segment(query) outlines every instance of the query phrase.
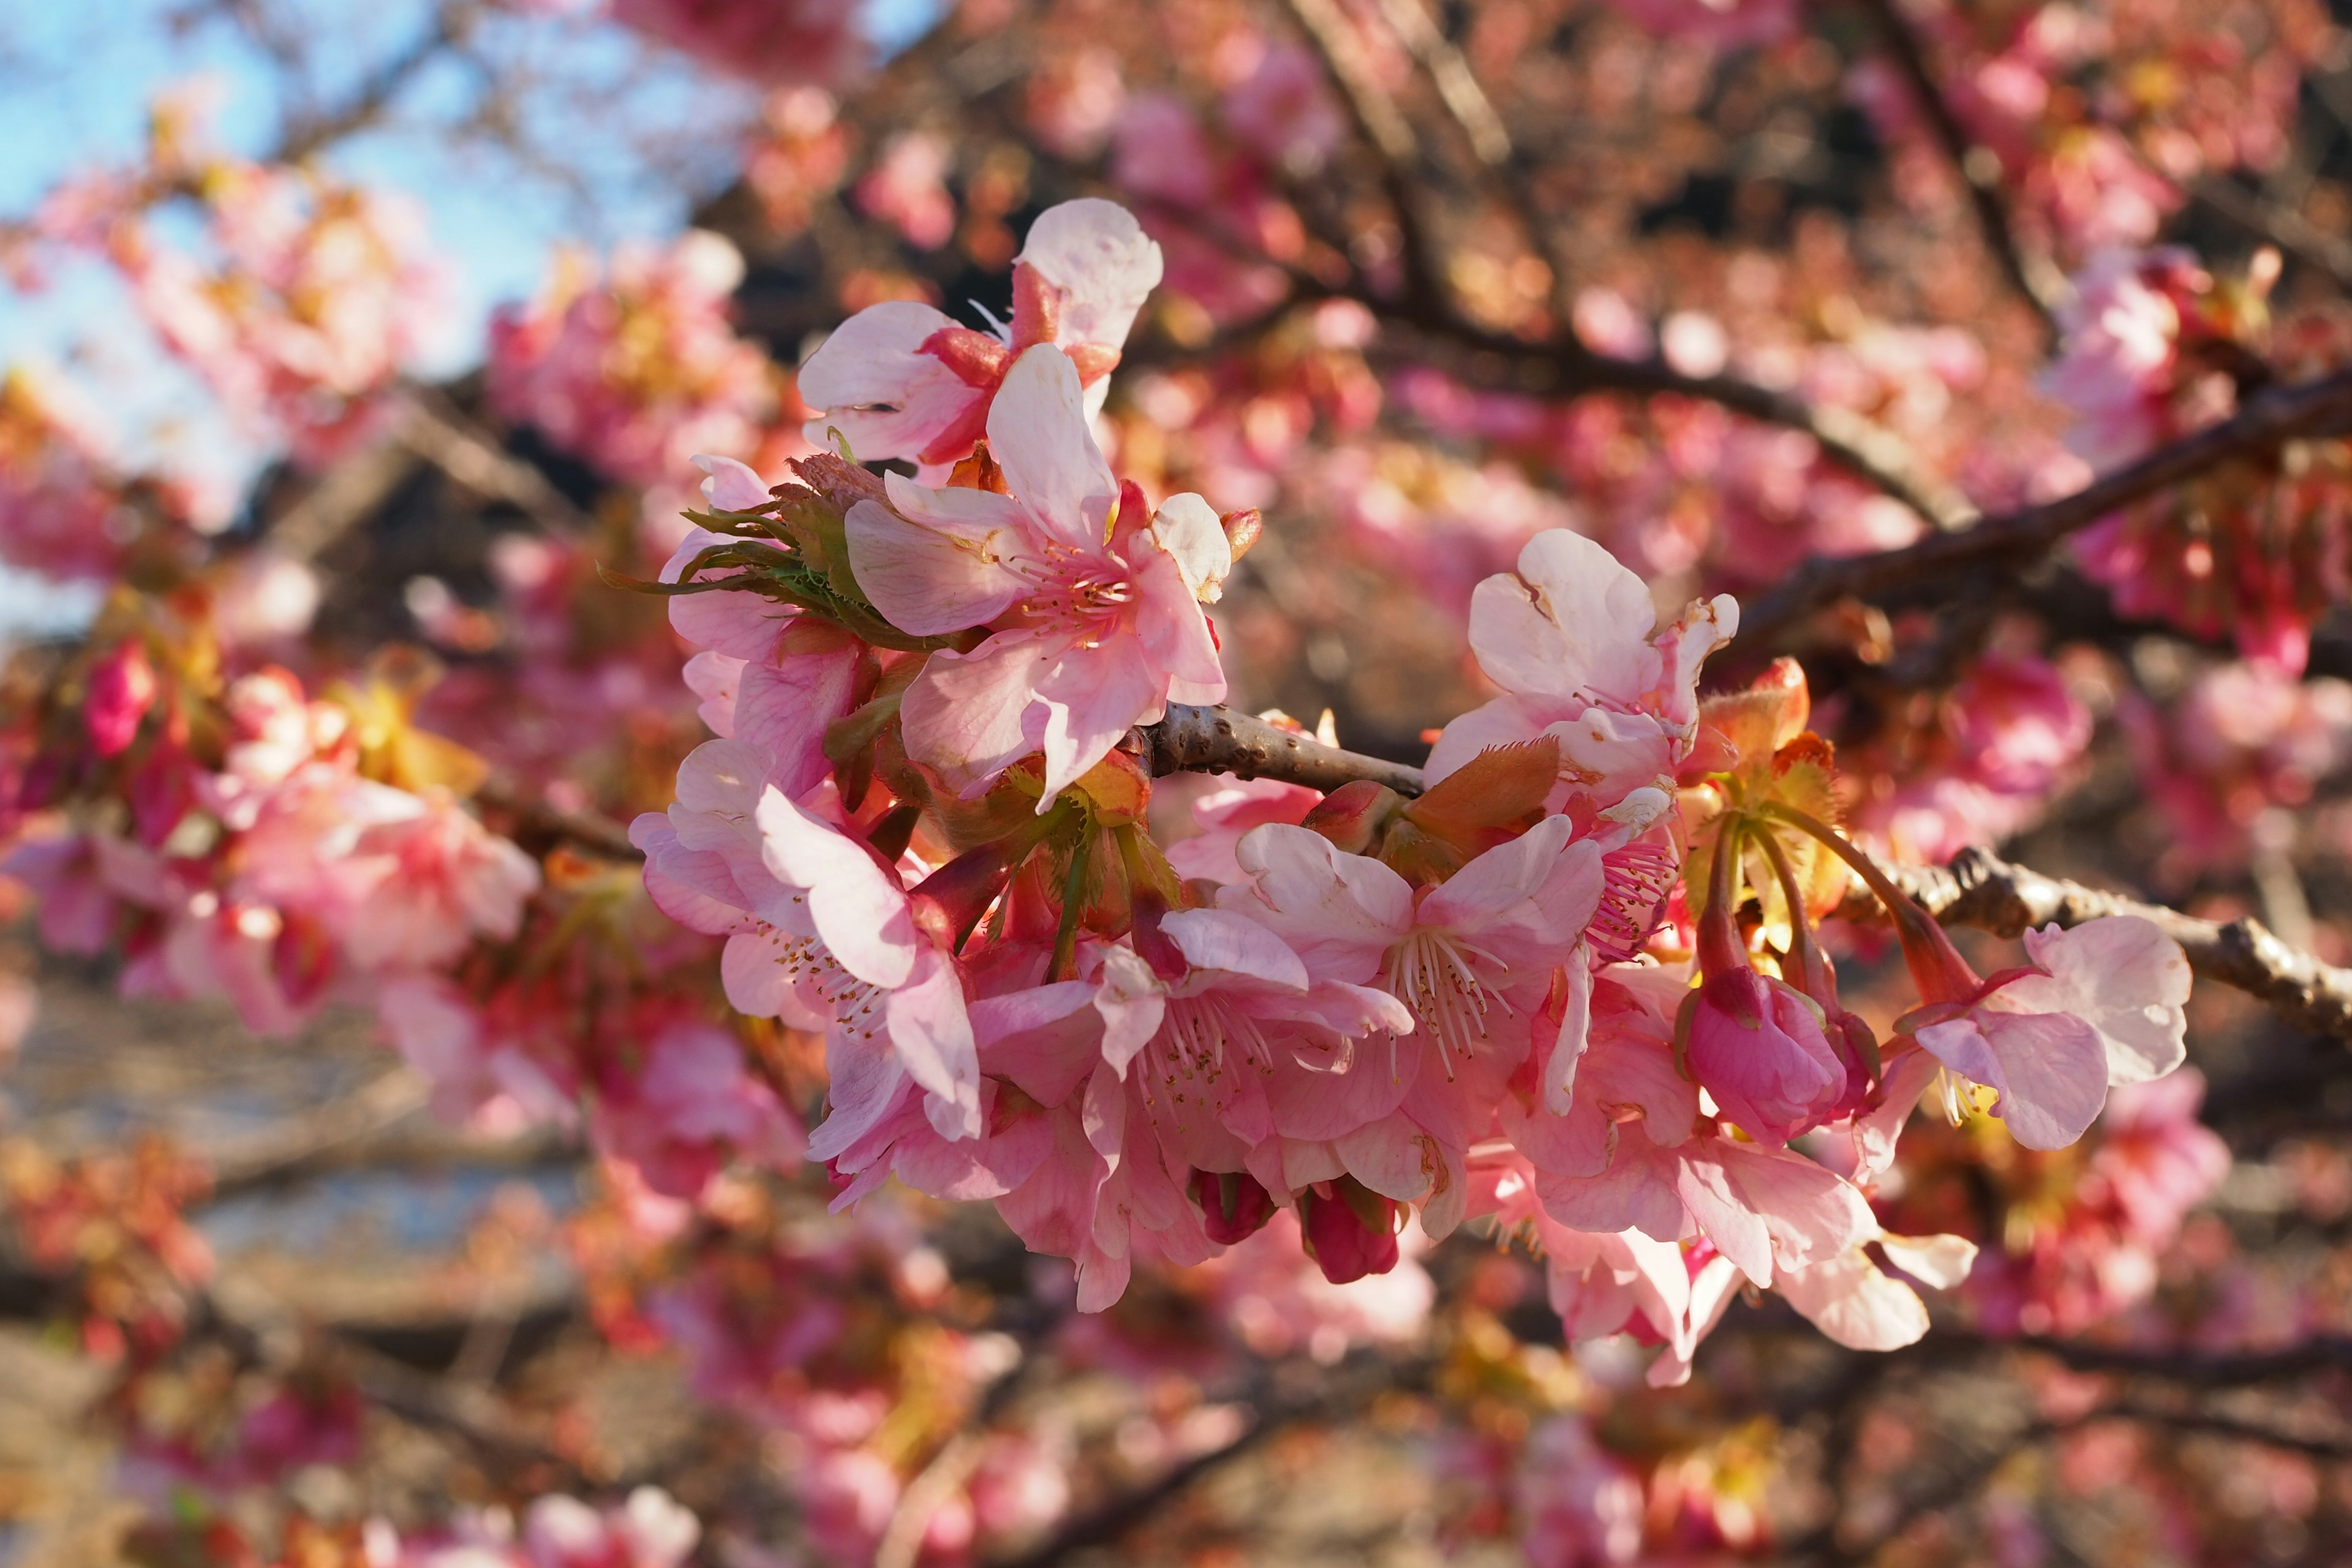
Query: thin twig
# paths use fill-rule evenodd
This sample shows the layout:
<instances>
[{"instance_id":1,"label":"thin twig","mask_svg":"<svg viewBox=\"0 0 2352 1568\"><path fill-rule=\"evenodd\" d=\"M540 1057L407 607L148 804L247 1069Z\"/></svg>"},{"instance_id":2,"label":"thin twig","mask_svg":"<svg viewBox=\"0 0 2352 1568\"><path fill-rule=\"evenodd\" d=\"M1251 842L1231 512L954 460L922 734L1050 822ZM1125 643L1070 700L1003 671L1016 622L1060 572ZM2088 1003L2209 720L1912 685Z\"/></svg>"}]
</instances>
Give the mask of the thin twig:
<instances>
[{"instance_id":1,"label":"thin twig","mask_svg":"<svg viewBox=\"0 0 2352 1568\"><path fill-rule=\"evenodd\" d=\"M2253 995L2293 1024L2352 1042L2352 969L2340 968L2287 945L2251 916L2222 923L2014 866L1986 848L1964 848L1946 867L1887 866L1895 884L1941 921L2011 936L2053 922L2066 929L2105 916L2126 915L2147 919L2180 944L2196 973ZM1852 919L1883 919L1878 901L1859 887L1850 893L1838 912Z\"/></svg>"},{"instance_id":2,"label":"thin twig","mask_svg":"<svg viewBox=\"0 0 2352 1568\"><path fill-rule=\"evenodd\" d=\"M1499 168L1512 157L1512 143L1507 129L1460 48L1439 27L1422 0L1380 0L1383 18L1426 70L1446 109L1463 131L1475 156L1487 166Z\"/></svg>"},{"instance_id":3,"label":"thin twig","mask_svg":"<svg viewBox=\"0 0 2352 1568\"><path fill-rule=\"evenodd\" d=\"M1742 608L1741 629L1727 658L1746 664L1776 650L1805 617L1843 599L1870 597L1923 584L1959 588L1964 570L1981 567L2021 568L2032 563L2069 535L2122 509L2235 460L2265 458L2294 439L2337 433L2352 424L2352 371L2266 390L2252 397L2234 417L2172 443L2063 499L1983 520L1963 531L1932 536L1903 548L1854 557L1811 559L1773 590Z\"/></svg>"},{"instance_id":4,"label":"thin twig","mask_svg":"<svg viewBox=\"0 0 2352 1568\"><path fill-rule=\"evenodd\" d=\"M1165 719L1142 730L1139 752L1148 758L1155 776L1180 772L1223 773L1245 779L1271 778L1328 792L1353 781L1372 780L1408 796L1420 794L1424 786L1421 769L1340 749L1228 708L1170 704Z\"/></svg>"},{"instance_id":5,"label":"thin twig","mask_svg":"<svg viewBox=\"0 0 2352 1568\"><path fill-rule=\"evenodd\" d=\"M1983 239L2015 291L2034 310L2046 334L2056 335L2054 309L2065 295L2065 282L2048 258L2028 251L2014 230L2001 195L2002 170L1999 155L1969 134L1937 81L1923 43L1901 11L1901 0L1860 0L1884 37L1888 52L1917 99L1929 130L1968 191Z\"/></svg>"},{"instance_id":6,"label":"thin twig","mask_svg":"<svg viewBox=\"0 0 2352 1568\"><path fill-rule=\"evenodd\" d=\"M427 388L412 388L404 401L395 437L451 479L488 499L508 500L549 531L578 538L587 535L592 524L585 515L549 480L537 466L504 451L440 393Z\"/></svg>"}]
</instances>

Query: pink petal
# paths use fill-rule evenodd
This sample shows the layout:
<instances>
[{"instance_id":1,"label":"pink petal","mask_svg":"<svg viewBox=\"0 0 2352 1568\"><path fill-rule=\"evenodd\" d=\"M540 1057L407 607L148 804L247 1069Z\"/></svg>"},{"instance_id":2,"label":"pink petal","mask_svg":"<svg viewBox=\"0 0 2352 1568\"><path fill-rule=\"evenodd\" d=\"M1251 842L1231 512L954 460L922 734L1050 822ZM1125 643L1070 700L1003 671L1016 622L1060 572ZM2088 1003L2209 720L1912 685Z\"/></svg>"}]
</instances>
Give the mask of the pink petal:
<instances>
[{"instance_id":1,"label":"pink petal","mask_svg":"<svg viewBox=\"0 0 2352 1568\"><path fill-rule=\"evenodd\" d=\"M1981 1010L1968 1017L1922 1028L1916 1033L1920 1045L1954 1071L2000 1092L1995 1110L2023 1146L2046 1151L2067 1147L2077 1142L2105 1104L2108 1073L2107 1049L2097 1031L2083 1019L2065 1014L2010 1014Z\"/></svg>"},{"instance_id":2,"label":"pink petal","mask_svg":"<svg viewBox=\"0 0 2352 1568\"><path fill-rule=\"evenodd\" d=\"M1024 584L999 563L995 541L1004 532L1008 505L1002 497L977 490L940 492L981 498L992 505L968 509L980 515L959 522L956 532L908 520L877 502L863 500L851 508L845 521L851 564L860 590L893 626L916 637L934 636L983 624L1002 615L1018 596Z\"/></svg>"},{"instance_id":3,"label":"pink petal","mask_svg":"<svg viewBox=\"0 0 2352 1568\"><path fill-rule=\"evenodd\" d=\"M1560 963L1578 943L1598 904L1603 879L1601 847L1591 840L1570 843L1575 825L1564 816L1549 816L1515 840L1480 855L1423 897L1417 910L1417 924L1459 931L1509 968L1541 968Z\"/></svg>"},{"instance_id":4,"label":"pink petal","mask_svg":"<svg viewBox=\"0 0 2352 1568\"><path fill-rule=\"evenodd\" d=\"M1067 645L1023 631L998 633L970 653L934 652L902 700L901 713L905 744L910 758L933 768L968 798L981 792L1013 763L1036 748L1045 716L1039 711L1034 732L1028 721L1038 682Z\"/></svg>"},{"instance_id":5,"label":"pink petal","mask_svg":"<svg viewBox=\"0 0 2352 1568\"><path fill-rule=\"evenodd\" d=\"M1413 1089L1423 1068L1423 1052L1415 1047L1393 1048L1386 1042L1373 1041L1360 1048L1346 1072L1313 1073L1291 1062L1280 1063L1264 1087L1274 1128L1286 1137L1307 1140L1345 1139L1375 1123L1387 1124ZM1419 1196L1418 1191L1410 1194L1388 1193L1391 1196Z\"/></svg>"},{"instance_id":6,"label":"pink petal","mask_svg":"<svg viewBox=\"0 0 2352 1568\"><path fill-rule=\"evenodd\" d=\"M1635 1143L1622 1148L1606 1171L1589 1178L1559 1176L1538 1170L1536 1188L1544 1211L1559 1223L1572 1229L1608 1233L1635 1228L1661 1241L1674 1242L1691 1233L1690 1215L1677 1190L1681 1162L1678 1156Z\"/></svg>"},{"instance_id":7,"label":"pink petal","mask_svg":"<svg viewBox=\"0 0 2352 1568\"><path fill-rule=\"evenodd\" d=\"M1160 926L1193 969L1245 977L1290 992L1305 993L1310 984L1307 971L1298 957L1274 931L1246 916L1225 910L1198 909L1174 912L1165 917Z\"/></svg>"},{"instance_id":8,"label":"pink petal","mask_svg":"<svg viewBox=\"0 0 2352 1568\"><path fill-rule=\"evenodd\" d=\"M1118 489L1090 433L1076 370L1066 355L1049 343L1025 350L1007 373L990 412L987 429L991 453L1003 470L1009 488L1042 531L1071 547L1096 553L1104 548L1101 521Z\"/></svg>"},{"instance_id":9,"label":"pink petal","mask_svg":"<svg viewBox=\"0 0 2352 1568\"><path fill-rule=\"evenodd\" d=\"M731 738L735 732L735 713L739 686L747 660L708 649L688 659L681 675L688 687L701 700L697 715L719 738Z\"/></svg>"},{"instance_id":10,"label":"pink petal","mask_svg":"<svg viewBox=\"0 0 2352 1568\"><path fill-rule=\"evenodd\" d=\"M1141 957L1122 947L1107 952L1094 1005L1102 1022L1100 1057L1122 1079L1130 1063L1159 1032L1166 1016L1167 987Z\"/></svg>"},{"instance_id":11,"label":"pink petal","mask_svg":"<svg viewBox=\"0 0 2352 1568\"><path fill-rule=\"evenodd\" d=\"M1742 1204L1762 1219L1770 1237L1775 1259L1785 1268L1801 1268L1839 1254L1878 1235L1878 1226L1865 1200L1851 1183L1799 1153L1716 1139L1706 1141L1727 1173Z\"/></svg>"},{"instance_id":12,"label":"pink petal","mask_svg":"<svg viewBox=\"0 0 2352 1568\"><path fill-rule=\"evenodd\" d=\"M756 812L763 860L772 873L785 884L806 889L807 908L816 931L841 967L866 984L893 988L908 984L919 953L931 952L916 932L905 891L864 847L803 812L772 785L762 792ZM961 1017L961 992L955 1008Z\"/></svg>"},{"instance_id":13,"label":"pink petal","mask_svg":"<svg viewBox=\"0 0 2352 1568\"><path fill-rule=\"evenodd\" d=\"M1185 492L1168 498L1156 513L1150 531L1162 551L1174 562L1190 593L1199 601L1213 602L1221 595L1223 583L1233 569L1232 549L1220 518L1208 502L1197 494Z\"/></svg>"},{"instance_id":14,"label":"pink petal","mask_svg":"<svg viewBox=\"0 0 2352 1568\"><path fill-rule=\"evenodd\" d=\"M732 458L698 453L689 459L708 476L700 484L701 494L711 509L729 511L749 511L765 507L772 499L769 488L751 468Z\"/></svg>"},{"instance_id":15,"label":"pink petal","mask_svg":"<svg viewBox=\"0 0 2352 1568\"><path fill-rule=\"evenodd\" d=\"M1412 889L1402 877L1379 860L1341 851L1320 834L1286 824L1265 824L1244 834L1233 851L1238 866L1254 885L1221 889L1219 907L1244 911L1278 934L1317 976L1359 984L1372 980L1387 950L1410 933L1413 919Z\"/></svg>"},{"instance_id":16,"label":"pink petal","mask_svg":"<svg viewBox=\"0 0 2352 1568\"><path fill-rule=\"evenodd\" d=\"M1098 987L1088 982L1068 981L1034 987L972 1003L968 1010L984 1072L1010 1080L1042 1105L1058 1105L1069 1099L1102 1056L1102 1017L1092 1009Z\"/></svg>"},{"instance_id":17,"label":"pink petal","mask_svg":"<svg viewBox=\"0 0 2352 1568\"><path fill-rule=\"evenodd\" d=\"M2179 944L2144 917L2121 916L2095 919L2067 931L2053 926L2023 935L2029 955L2050 975L2024 977L1998 992L1991 1005L2001 1011L2073 1014L2086 1020L2099 1032L2107 1052L2110 1084L2140 1083L2170 1074L2185 1058L2185 1005L2191 990L2191 973Z\"/></svg>"},{"instance_id":18,"label":"pink petal","mask_svg":"<svg viewBox=\"0 0 2352 1568\"><path fill-rule=\"evenodd\" d=\"M929 1094L927 1109L933 1129L949 1141L979 1136L981 1130L977 1054L960 975L952 960L927 944L918 953L910 980L892 993L887 1005L887 1026L897 1057L910 1077Z\"/></svg>"},{"instance_id":19,"label":"pink petal","mask_svg":"<svg viewBox=\"0 0 2352 1568\"><path fill-rule=\"evenodd\" d=\"M1188 702L1202 703L1222 701L1227 689L1219 653L1199 603L1185 587L1176 563L1161 551L1145 550L1134 572L1134 581L1140 596L1134 612L1135 630L1158 676L1158 694Z\"/></svg>"},{"instance_id":20,"label":"pink petal","mask_svg":"<svg viewBox=\"0 0 2352 1568\"><path fill-rule=\"evenodd\" d=\"M849 712L860 651L853 645L831 652L782 655L775 663L749 666L740 679L733 712L736 737L761 754L768 780L790 797L800 798L831 775L831 763L822 751L825 727Z\"/></svg>"},{"instance_id":21,"label":"pink petal","mask_svg":"<svg viewBox=\"0 0 2352 1568\"><path fill-rule=\"evenodd\" d=\"M1164 688L1139 640L1118 634L1092 647L1071 646L1033 682L1034 692L1046 710L1042 737L1046 766L1039 812L1049 810L1055 795L1102 760L1133 725L1156 719L1162 710Z\"/></svg>"},{"instance_id":22,"label":"pink petal","mask_svg":"<svg viewBox=\"0 0 2352 1568\"><path fill-rule=\"evenodd\" d=\"M1801 1269L1782 1270L1776 1289L1799 1311L1835 1342L1857 1351L1890 1351L1918 1342L1930 1325L1927 1309L1912 1288L1887 1276L1858 1247Z\"/></svg>"},{"instance_id":23,"label":"pink petal","mask_svg":"<svg viewBox=\"0 0 2352 1568\"><path fill-rule=\"evenodd\" d=\"M1426 781L1433 784L1461 768L1487 748L1527 742L1543 731L1543 723L1531 717L1524 704L1507 695L1456 717L1445 726L1433 747L1423 770Z\"/></svg>"},{"instance_id":24,"label":"pink petal","mask_svg":"<svg viewBox=\"0 0 2352 1568\"><path fill-rule=\"evenodd\" d=\"M1106 200L1087 198L1060 204L1044 212L1030 229L1015 264L1025 263L1063 291L1059 335L1062 341L1121 346L1149 293L1161 279L1163 265L1160 249L1126 209Z\"/></svg>"},{"instance_id":25,"label":"pink petal","mask_svg":"<svg viewBox=\"0 0 2352 1568\"><path fill-rule=\"evenodd\" d=\"M896 1052L877 1042L836 1027L827 1033L825 1055L828 1083L826 1119L810 1136L807 1159L821 1163L838 1158L890 1115L910 1081Z\"/></svg>"},{"instance_id":26,"label":"pink petal","mask_svg":"<svg viewBox=\"0 0 2352 1568\"><path fill-rule=\"evenodd\" d=\"M1656 617L1647 585L1599 543L1562 528L1538 532L1521 550L1515 573L1487 577L1473 592L1469 638L1482 668L1506 691L1589 701L1601 697L1631 703L1658 684L1660 659L1648 640Z\"/></svg>"},{"instance_id":27,"label":"pink petal","mask_svg":"<svg viewBox=\"0 0 2352 1568\"><path fill-rule=\"evenodd\" d=\"M860 460L912 457L925 448L988 394L966 384L940 359L917 352L934 332L956 323L939 310L916 301L888 301L864 309L835 331L801 367L796 389L806 405L825 411L806 423L804 437L820 450L831 448L830 430L838 428Z\"/></svg>"}]
</instances>

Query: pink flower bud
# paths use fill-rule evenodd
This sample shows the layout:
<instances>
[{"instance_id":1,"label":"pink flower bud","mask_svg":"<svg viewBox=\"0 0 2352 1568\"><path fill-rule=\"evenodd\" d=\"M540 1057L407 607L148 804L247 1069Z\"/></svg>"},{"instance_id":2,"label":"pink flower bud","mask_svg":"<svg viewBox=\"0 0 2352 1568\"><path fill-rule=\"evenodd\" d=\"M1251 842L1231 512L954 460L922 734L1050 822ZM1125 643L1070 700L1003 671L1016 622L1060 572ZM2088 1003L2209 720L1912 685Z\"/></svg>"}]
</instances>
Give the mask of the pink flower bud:
<instances>
[{"instance_id":1,"label":"pink flower bud","mask_svg":"<svg viewBox=\"0 0 2352 1568\"><path fill-rule=\"evenodd\" d=\"M1710 976L1703 985L1690 1021L1686 1058L1692 1074L1728 1117L1758 1140L1778 1145L1831 1116L1846 1094L1849 1070L1826 1037L1819 1010L1792 987L1741 966Z\"/></svg>"},{"instance_id":2,"label":"pink flower bud","mask_svg":"<svg viewBox=\"0 0 2352 1568\"><path fill-rule=\"evenodd\" d=\"M102 757L116 756L129 748L157 696L159 681L142 645L131 641L121 646L93 670L84 710L85 723L95 751Z\"/></svg>"},{"instance_id":3,"label":"pink flower bud","mask_svg":"<svg viewBox=\"0 0 2352 1568\"><path fill-rule=\"evenodd\" d=\"M1208 1238L1220 1245L1231 1245L1245 1239L1267 1224L1276 1211L1272 1195L1248 1173L1193 1171L1190 1185L1192 1196L1202 1208Z\"/></svg>"},{"instance_id":4,"label":"pink flower bud","mask_svg":"<svg viewBox=\"0 0 2352 1568\"><path fill-rule=\"evenodd\" d=\"M1311 1191L1299 1195L1305 1216L1305 1246L1331 1283L1343 1284L1395 1268L1401 1258L1394 1226L1394 1201L1365 1189L1344 1176L1331 1185L1335 1195L1326 1198Z\"/></svg>"}]
</instances>

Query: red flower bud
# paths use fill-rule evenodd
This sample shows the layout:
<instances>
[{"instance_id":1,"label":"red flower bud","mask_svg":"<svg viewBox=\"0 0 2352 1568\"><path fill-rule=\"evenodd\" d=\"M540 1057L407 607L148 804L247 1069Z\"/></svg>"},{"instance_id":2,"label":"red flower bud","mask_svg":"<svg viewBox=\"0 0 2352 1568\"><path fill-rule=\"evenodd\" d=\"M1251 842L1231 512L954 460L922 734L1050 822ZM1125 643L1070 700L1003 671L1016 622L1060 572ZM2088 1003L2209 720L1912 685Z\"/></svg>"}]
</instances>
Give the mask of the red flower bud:
<instances>
[{"instance_id":1,"label":"red flower bud","mask_svg":"<svg viewBox=\"0 0 2352 1568\"><path fill-rule=\"evenodd\" d=\"M91 675L83 720L94 748L101 757L114 757L130 747L158 693L158 679L142 647L135 641L123 644L97 666Z\"/></svg>"},{"instance_id":2,"label":"red flower bud","mask_svg":"<svg viewBox=\"0 0 2352 1568\"><path fill-rule=\"evenodd\" d=\"M1193 1171L1189 1190L1203 1212L1205 1231L1212 1241L1229 1246L1247 1238L1267 1224L1276 1211L1274 1200L1265 1188L1246 1173Z\"/></svg>"},{"instance_id":3,"label":"red flower bud","mask_svg":"<svg viewBox=\"0 0 2352 1568\"><path fill-rule=\"evenodd\" d=\"M1393 1269L1402 1257L1394 1227L1395 1202L1367 1189L1345 1175L1330 1184L1334 1196L1325 1197L1311 1190L1298 1195L1304 1216L1304 1246L1331 1283L1343 1284Z\"/></svg>"}]
</instances>

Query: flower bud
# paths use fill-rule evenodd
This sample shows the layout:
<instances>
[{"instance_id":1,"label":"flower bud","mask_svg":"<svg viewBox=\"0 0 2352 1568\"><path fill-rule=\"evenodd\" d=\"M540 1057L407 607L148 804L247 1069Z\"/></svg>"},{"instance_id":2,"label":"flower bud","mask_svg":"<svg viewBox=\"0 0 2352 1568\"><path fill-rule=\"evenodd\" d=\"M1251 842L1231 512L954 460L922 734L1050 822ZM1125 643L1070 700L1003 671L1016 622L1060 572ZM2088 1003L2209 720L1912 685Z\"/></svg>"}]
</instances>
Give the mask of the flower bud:
<instances>
[{"instance_id":1,"label":"flower bud","mask_svg":"<svg viewBox=\"0 0 2352 1568\"><path fill-rule=\"evenodd\" d=\"M1730 1120L1761 1142L1778 1144L1829 1118L1846 1096L1849 1070L1827 1039L1819 1008L1792 987L1743 965L1711 975L1703 984L1689 1018L1686 1059L1689 1070Z\"/></svg>"},{"instance_id":2,"label":"flower bud","mask_svg":"<svg viewBox=\"0 0 2352 1568\"><path fill-rule=\"evenodd\" d=\"M1247 1238L1267 1224L1276 1211L1275 1202L1266 1189L1247 1173L1193 1171L1190 1184L1191 1194L1202 1210L1206 1233L1213 1242L1229 1246Z\"/></svg>"},{"instance_id":3,"label":"flower bud","mask_svg":"<svg viewBox=\"0 0 2352 1568\"><path fill-rule=\"evenodd\" d=\"M1222 514L1220 521L1228 541L1232 559L1238 563L1264 533L1264 520L1261 511L1255 508L1246 508Z\"/></svg>"},{"instance_id":4,"label":"flower bud","mask_svg":"<svg viewBox=\"0 0 2352 1568\"><path fill-rule=\"evenodd\" d=\"M83 720L94 748L100 757L112 757L129 749L158 693L158 679L142 647L135 641L124 643L98 665L91 674Z\"/></svg>"},{"instance_id":5,"label":"flower bud","mask_svg":"<svg viewBox=\"0 0 2352 1568\"><path fill-rule=\"evenodd\" d=\"M1388 825L1404 804L1402 797L1386 786L1369 780L1355 780L1339 787L1308 812L1301 825L1322 836L1346 853L1374 855Z\"/></svg>"},{"instance_id":6,"label":"flower bud","mask_svg":"<svg viewBox=\"0 0 2352 1568\"><path fill-rule=\"evenodd\" d=\"M1304 1246L1330 1282L1340 1285L1395 1268L1401 1256L1394 1227L1396 1206L1392 1200L1366 1189L1352 1178L1344 1176L1328 1184L1333 1195L1326 1196L1312 1189L1298 1195L1304 1216Z\"/></svg>"}]
</instances>

